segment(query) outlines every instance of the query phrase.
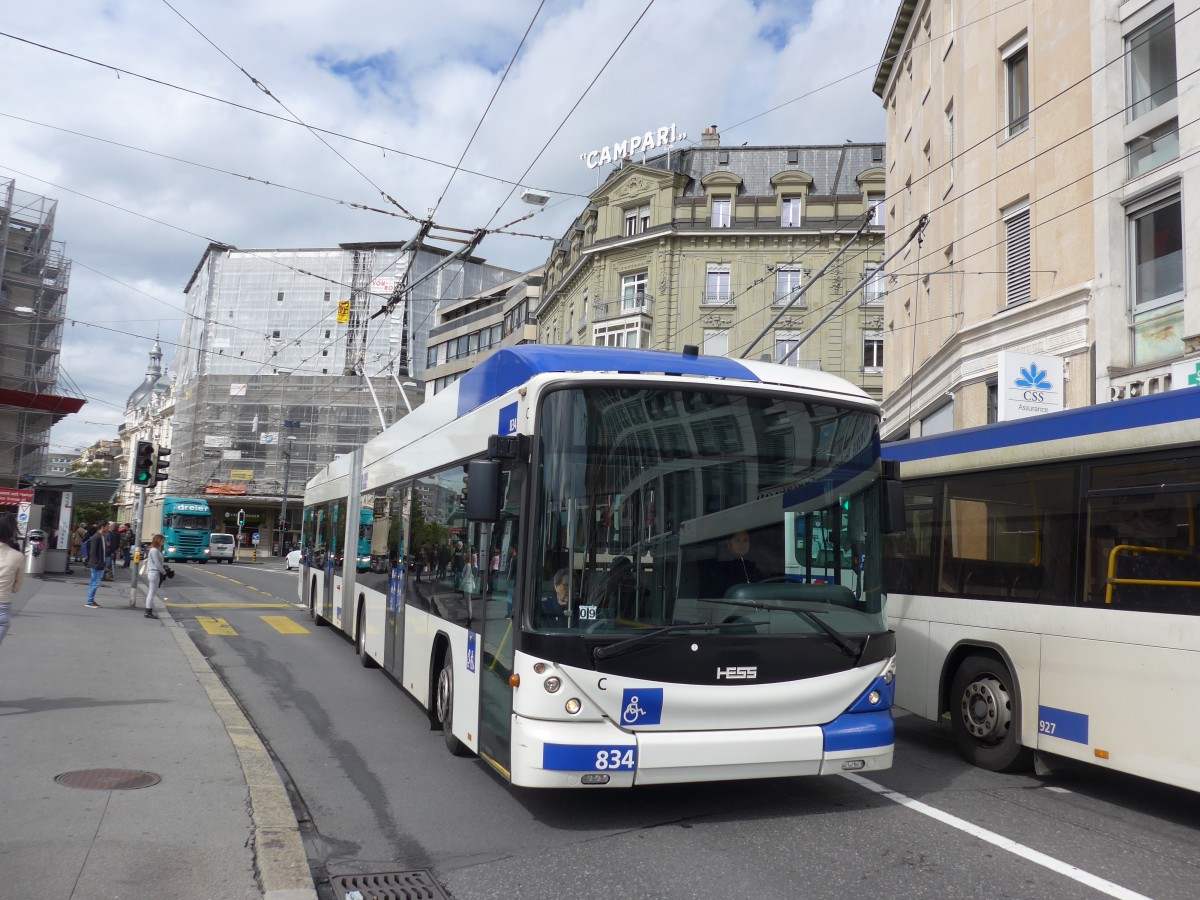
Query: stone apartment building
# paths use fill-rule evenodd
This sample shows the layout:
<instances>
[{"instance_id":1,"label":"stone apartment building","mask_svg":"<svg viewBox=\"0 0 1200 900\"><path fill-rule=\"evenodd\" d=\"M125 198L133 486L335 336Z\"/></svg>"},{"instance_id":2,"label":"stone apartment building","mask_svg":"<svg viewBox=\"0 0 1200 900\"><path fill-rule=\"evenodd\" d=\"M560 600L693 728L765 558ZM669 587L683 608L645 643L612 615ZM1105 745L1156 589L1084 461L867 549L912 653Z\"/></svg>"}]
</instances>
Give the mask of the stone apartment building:
<instances>
[{"instance_id":1,"label":"stone apartment building","mask_svg":"<svg viewBox=\"0 0 1200 900\"><path fill-rule=\"evenodd\" d=\"M1069 408L1184 386L1196 377L1200 335L1200 305L1187 300L1189 283L1200 279L1200 240L1186 224L1200 203L1193 146L1197 137L1196 97L1176 87L1177 74L1192 71L1200 28L1195 3L1084 1L962 4L944 0L904 0L899 7L873 83L887 114L887 241L890 254L923 213L930 217L926 233L890 265L883 329L888 365L884 372L885 437L898 438L983 424L997 419L1001 352L1033 353L1062 360L1062 403Z\"/></svg>"},{"instance_id":2,"label":"stone apartment building","mask_svg":"<svg viewBox=\"0 0 1200 900\"><path fill-rule=\"evenodd\" d=\"M819 369L845 377L878 398L882 389L883 213L885 156L882 144L815 146L723 147L716 126L705 130L700 146L619 163L590 196L590 202L556 243L548 259L536 319L541 343L621 346L677 351L694 344L707 354L770 360ZM866 286L835 313L833 308L865 278ZM832 312L827 323L813 331L821 318Z\"/></svg>"}]
</instances>

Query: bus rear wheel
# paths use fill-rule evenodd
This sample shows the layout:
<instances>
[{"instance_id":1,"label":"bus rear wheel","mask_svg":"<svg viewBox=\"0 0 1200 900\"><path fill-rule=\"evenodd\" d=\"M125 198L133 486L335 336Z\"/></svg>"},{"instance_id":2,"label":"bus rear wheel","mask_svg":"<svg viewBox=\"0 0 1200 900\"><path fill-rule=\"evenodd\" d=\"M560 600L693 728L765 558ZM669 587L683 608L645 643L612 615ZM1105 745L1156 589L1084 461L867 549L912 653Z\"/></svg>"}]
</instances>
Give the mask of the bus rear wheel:
<instances>
[{"instance_id":1,"label":"bus rear wheel","mask_svg":"<svg viewBox=\"0 0 1200 900\"><path fill-rule=\"evenodd\" d=\"M968 762L978 767L994 772L1009 772L1029 768L1033 753L1018 742L1016 718L1019 698L1014 679L1005 663L991 656L973 655L966 658L959 667L953 679L950 697L950 710L953 733L960 752Z\"/></svg>"},{"instance_id":2,"label":"bus rear wheel","mask_svg":"<svg viewBox=\"0 0 1200 900\"><path fill-rule=\"evenodd\" d=\"M452 652L447 648L442 668L438 675L435 702L435 713L442 728L446 747L453 756L465 756L469 750L459 739L454 736L452 727L453 719L454 685Z\"/></svg>"}]
</instances>

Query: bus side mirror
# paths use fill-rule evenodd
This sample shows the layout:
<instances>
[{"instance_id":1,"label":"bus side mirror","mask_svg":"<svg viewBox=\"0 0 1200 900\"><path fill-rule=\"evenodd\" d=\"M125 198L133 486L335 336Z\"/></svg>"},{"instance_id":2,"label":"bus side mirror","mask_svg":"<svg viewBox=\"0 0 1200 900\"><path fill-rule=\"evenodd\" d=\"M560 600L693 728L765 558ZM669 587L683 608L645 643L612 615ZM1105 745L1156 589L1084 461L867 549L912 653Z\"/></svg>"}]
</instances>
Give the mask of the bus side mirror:
<instances>
[{"instance_id":1,"label":"bus side mirror","mask_svg":"<svg viewBox=\"0 0 1200 900\"><path fill-rule=\"evenodd\" d=\"M497 460L470 460L467 467L468 485L466 503L466 519L472 522L496 522L500 516L501 463Z\"/></svg>"},{"instance_id":2,"label":"bus side mirror","mask_svg":"<svg viewBox=\"0 0 1200 900\"><path fill-rule=\"evenodd\" d=\"M899 478L899 462L892 460L882 460L882 471L884 492L883 503L883 529L885 534L896 534L906 532L906 527L903 485Z\"/></svg>"}]
</instances>

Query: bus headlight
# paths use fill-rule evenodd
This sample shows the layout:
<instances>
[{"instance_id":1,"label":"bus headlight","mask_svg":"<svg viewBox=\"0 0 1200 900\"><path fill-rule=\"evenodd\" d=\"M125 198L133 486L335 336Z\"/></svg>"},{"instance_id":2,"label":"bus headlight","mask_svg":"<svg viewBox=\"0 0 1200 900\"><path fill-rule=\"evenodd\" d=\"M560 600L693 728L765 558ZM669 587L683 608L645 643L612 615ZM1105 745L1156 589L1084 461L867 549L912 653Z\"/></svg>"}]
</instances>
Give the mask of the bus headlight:
<instances>
[{"instance_id":1,"label":"bus headlight","mask_svg":"<svg viewBox=\"0 0 1200 900\"><path fill-rule=\"evenodd\" d=\"M581 710L581 701L577 698L570 698L565 705L565 709L568 714L575 715Z\"/></svg>"},{"instance_id":2,"label":"bus headlight","mask_svg":"<svg viewBox=\"0 0 1200 900\"><path fill-rule=\"evenodd\" d=\"M546 671L548 667L546 663L542 662L538 662L533 665L533 671L537 674L542 674Z\"/></svg>"},{"instance_id":3,"label":"bus headlight","mask_svg":"<svg viewBox=\"0 0 1200 900\"><path fill-rule=\"evenodd\" d=\"M881 693L877 690L873 690L868 693L867 698L869 704L874 705L878 705L881 700Z\"/></svg>"},{"instance_id":4,"label":"bus headlight","mask_svg":"<svg viewBox=\"0 0 1200 900\"><path fill-rule=\"evenodd\" d=\"M550 676L544 680L544 687L547 692L554 693L560 690L562 682L560 678L556 676Z\"/></svg>"}]
</instances>

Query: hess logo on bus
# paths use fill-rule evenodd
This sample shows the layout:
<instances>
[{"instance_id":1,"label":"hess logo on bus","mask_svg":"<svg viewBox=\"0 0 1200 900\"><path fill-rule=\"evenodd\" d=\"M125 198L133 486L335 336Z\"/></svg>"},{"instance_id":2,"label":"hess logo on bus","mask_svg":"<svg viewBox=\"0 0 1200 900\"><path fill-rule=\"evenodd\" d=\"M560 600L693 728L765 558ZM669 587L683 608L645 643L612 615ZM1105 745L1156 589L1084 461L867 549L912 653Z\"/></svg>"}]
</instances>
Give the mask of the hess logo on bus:
<instances>
[{"instance_id":1,"label":"hess logo on bus","mask_svg":"<svg viewBox=\"0 0 1200 900\"><path fill-rule=\"evenodd\" d=\"M728 666L726 667L718 667L716 676L718 680L724 679L729 680L751 680L757 678L757 666Z\"/></svg>"}]
</instances>

